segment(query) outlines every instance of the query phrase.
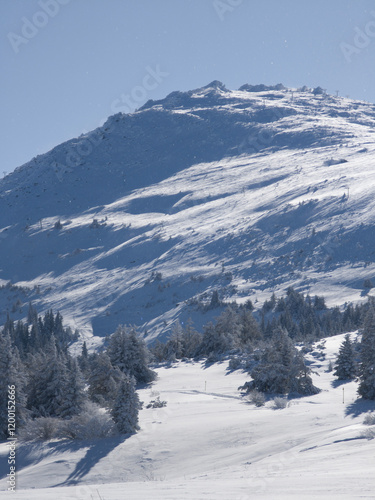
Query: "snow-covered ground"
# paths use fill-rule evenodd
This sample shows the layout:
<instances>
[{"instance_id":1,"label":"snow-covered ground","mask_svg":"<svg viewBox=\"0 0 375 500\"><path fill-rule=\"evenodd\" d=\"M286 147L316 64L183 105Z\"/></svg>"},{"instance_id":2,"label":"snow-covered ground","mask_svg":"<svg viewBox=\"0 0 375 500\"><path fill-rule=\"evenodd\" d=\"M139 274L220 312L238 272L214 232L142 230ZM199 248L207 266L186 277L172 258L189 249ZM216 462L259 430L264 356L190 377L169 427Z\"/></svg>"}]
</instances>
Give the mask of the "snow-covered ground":
<instances>
[{"instance_id":1,"label":"snow-covered ground","mask_svg":"<svg viewBox=\"0 0 375 500\"><path fill-rule=\"evenodd\" d=\"M42 312L48 308L60 310L66 322L86 336L111 334L118 324L137 324L150 341L157 336L167 336L178 316L183 322L191 315L198 329L220 311L205 313L197 305L209 301L214 289L219 289L222 299L244 301L251 298L258 306L274 292L281 294L292 284L305 293L325 295L330 306L364 299L364 279L375 279L375 186L374 105L338 97L315 95L310 92L282 90L255 92L227 90L217 81L207 87L189 92L176 92L157 102L150 102L134 114L112 116L102 128L58 146L48 153L34 159L0 181L0 284L13 283L0 288L0 324L5 322L7 310L16 318L25 317L29 300ZM54 228L59 219L63 227Z\"/></svg>"},{"instance_id":2,"label":"snow-covered ground","mask_svg":"<svg viewBox=\"0 0 375 500\"><path fill-rule=\"evenodd\" d=\"M344 334L317 343L307 358L314 372L314 383L323 390L318 395L292 400L287 408L275 410L272 401L259 408L247 403L236 388L250 378L242 372L227 373L227 362L206 367L201 363L178 363L169 368L158 368L159 379L151 387L139 391L141 399L146 403L158 396L167 402L167 407L156 409L142 409L140 413L141 431L127 440L116 438L87 442L53 442L22 445L18 449L18 487L16 493L0 493L0 498L11 497L18 500L77 499L128 500L190 500L311 499L345 499L374 498L375 484L374 465L375 441L365 437L371 427L362 424L366 412L375 410L375 402L357 401L355 381L338 385L332 372L328 372L329 360L334 361ZM1 491L6 490L6 446L1 444Z\"/></svg>"}]
</instances>

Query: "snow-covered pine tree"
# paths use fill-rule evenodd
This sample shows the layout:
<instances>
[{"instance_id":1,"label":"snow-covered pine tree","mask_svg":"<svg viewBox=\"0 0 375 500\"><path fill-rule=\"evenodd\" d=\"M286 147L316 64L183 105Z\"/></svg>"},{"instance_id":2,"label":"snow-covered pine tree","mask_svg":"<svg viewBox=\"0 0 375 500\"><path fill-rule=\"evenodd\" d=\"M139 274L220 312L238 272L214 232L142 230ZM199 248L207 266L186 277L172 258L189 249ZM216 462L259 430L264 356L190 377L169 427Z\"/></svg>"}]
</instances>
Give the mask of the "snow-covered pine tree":
<instances>
[{"instance_id":1,"label":"snow-covered pine tree","mask_svg":"<svg viewBox=\"0 0 375 500\"><path fill-rule=\"evenodd\" d=\"M355 360L355 354L352 342L349 334L347 334L339 349L339 353L336 362L334 366L335 370L334 375L340 380L351 380L355 378L357 373L357 368Z\"/></svg>"},{"instance_id":2,"label":"snow-covered pine tree","mask_svg":"<svg viewBox=\"0 0 375 500\"><path fill-rule=\"evenodd\" d=\"M198 355L202 355L214 359L213 357L215 357L228 351L233 348L233 338L220 331L218 332L212 322L210 322L204 326L203 338L198 350Z\"/></svg>"},{"instance_id":3,"label":"snow-covered pine tree","mask_svg":"<svg viewBox=\"0 0 375 500\"><path fill-rule=\"evenodd\" d=\"M107 353L95 353L90 359L90 363L91 371L88 379L89 385L88 392L91 400L103 406L111 406L115 400L118 386L124 376L118 367L114 368Z\"/></svg>"},{"instance_id":4,"label":"snow-covered pine tree","mask_svg":"<svg viewBox=\"0 0 375 500\"><path fill-rule=\"evenodd\" d=\"M17 348L12 347L10 338L8 334L0 333L0 440L8 438L8 430L7 426L8 418L8 391L10 386L14 387L15 395L15 408L16 430L24 423L27 417L25 388L26 382L26 376L24 368L19 356Z\"/></svg>"},{"instance_id":5,"label":"snow-covered pine tree","mask_svg":"<svg viewBox=\"0 0 375 500\"><path fill-rule=\"evenodd\" d=\"M133 433L139 430L138 419L138 415L140 407L140 402L135 389L135 379L125 375L118 388L116 400L111 413L114 421L115 422L120 433L125 434Z\"/></svg>"},{"instance_id":6,"label":"snow-covered pine tree","mask_svg":"<svg viewBox=\"0 0 375 500\"><path fill-rule=\"evenodd\" d=\"M171 336L167 343L166 349L167 351L167 359L172 361L175 359L180 359L184 356L183 341L183 330L180 322L178 321L172 325L172 329Z\"/></svg>"},{"instance_id":7,"label":"snow-covered pine tree","mask_svg":"<svg viewBox=\"0 0 375 500\"><path fill-rule=\"evenodd\" d=\"M149 359L149 353L143 339L139 338L134 328L129 329L123 326L119 326L114 334L110 338L107 350L110 359L113 366L117 367L125 374L136 379L136 383L148 383L156 379L156 373L148 367Z\"/></svg>"},{"instance_id":8,"label":"snow-covered pine tree","mask_svg":"<svg viewBox=\"0 0 375 500\"><path fill-rule=\"evenodd\" d=\"M84 341L83 344L81 354L78 358L78 362L81 370L84 376L86 377L88 376L90 371L90 367L88 351L86 341Z\"/></svg>"},{"instance_id":9,"label":"snow-covered pine tree","mask_svg":"<svg viewBox=\"0 0 375 500\"><path fill-rule=\"evenodd\" d=\"M67 381L65 396L63 404L59 411L59 415L62 419L70 416L79 414L88 398L84 388L84 381L77 359L67 355L66 372L66 383Z\"/></svg>"},{"instance_id":10,"label":"snow-covered pine tree","mask_svg":"<svg viewBox=\"0 0 375 500\"><path fill-rule=\"evenodd\" d=\"M303 355L296 348L294 355L291 365L289 379L290 379L289 394L296 393L300 395L311 395L319 393L320 389L314 386L312 379L310 375L311 371L306 365Z\"/></svg>"},{"instance_id":11,"label":"snow-covered pine tree","mask_svg":"<svg viewBox=\"0 0 375 500\"><path fill-rule=\"evenodd\" d=\"M69 371L67 367L67 357L64 353L57 351L54 335L52 334L46 346L45 352L40 351L29 358L30 374L28 393L28 407L32 412L34 417L69 417L77 412L73 397L72 401L67 400L67 396L71 390L70 385L75 382L69 375ZM77 388L72 389L74 393Z\"/></svg>"},{"instance_id":12,"label":"snow-covered pine tree","mask_svg":"<svg viewBox=\"0 0 375 500\"><path fill-rule=\"evenodd\" d=\"M253 379L252 384L256 390L263 392L278 393L288 393L290 386L290 371L291 365L294 355L294 347L286 331L280 331L274 335L271 344L265 350L258 365L254 369L251 374Z\"/></svg>"},{"instance_id":13,"label":"snow-covered pine tree","mask_svg":"<svg viewBox=\"0 0 375 500\"><path fill-rule=\"evenodd\" d=\"M273 337L271 345L266 348L260 362L254 369L251 374L253 379L248 386L253 389L256 389L262 392L287 394L293 392L306 395L318 393L320 391L313 385L309 370L306 366L302 355L294 346L287 332L285 331L280 331Z\"/></svg>"},{"instance_id":14,"label":"snow-covered pine tree","mask_svg":"<svg viewBox=\"0 0 375 500\"><path fill-rule=\"evenodd\" d=\"M360 347L361 356L360 354L359 379L360 381L358 389L359 395L366 399L375 400L375 305L371 303L365 318Z\"/></svg>"},{"instance_id":15,"label":"snow-covered pine tree","mask_svg":"<svg viewBox=\"0 0 375 500\"><path fill-rule=\"evenodd\" d=\"M183 353L185 357L191 358L195 356L202 340L202 335L195 330L192 319L189 318L186 323L183 329L182 337L183 347Z\"/></svg>"},{"instance_id":16,"label":"snow-covered pine tree","mask_svg":"<svg viewBox=\"0 0 375 500\"><path fill-rule=\"evenodd\" d=\"M243 347L247 347L251 346L254 341L260 340L262 336L258 325L250 309L243 309L240 315L241 326L240 333L240 340Z\"/></svg>"},{"instance_id":17,"label":"snow-covered pine tree","mask_svg":"<svg viewBox=\"0 0 375 500\"><path fill-rule=\"evenodd\" d=\"M205 325L202 341L198 349L198 353L196 354L207 356L212 359L233 349L240 348L242 344L241 335L243 332L243 327L240 316L233 306L228 306L217 319L215 325L211 322Z\"/></svg>"},{"instance_id":18,"label":"snow-covered pine tree","mask_svg":"<svg viewBox=\"0 0 375 500\"><path fill-rule=\"evenodd\" d=\"M241 343L241 332L242 328L240 314L239 316L238 312L235 307L229 306L220 314L216 321L215 329L219 335L227 337L229 343L234 347L240 347Z\"/></svg>"}]
</instances>

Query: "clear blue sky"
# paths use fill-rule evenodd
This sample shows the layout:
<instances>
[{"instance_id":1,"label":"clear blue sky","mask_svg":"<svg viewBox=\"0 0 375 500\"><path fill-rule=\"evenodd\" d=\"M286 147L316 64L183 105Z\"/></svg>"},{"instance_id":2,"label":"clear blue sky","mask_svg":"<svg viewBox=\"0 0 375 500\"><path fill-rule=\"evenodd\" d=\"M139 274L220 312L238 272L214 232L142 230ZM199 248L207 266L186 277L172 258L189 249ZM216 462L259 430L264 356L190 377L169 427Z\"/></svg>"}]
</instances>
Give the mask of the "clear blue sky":
<instances>
[{"instance_id":1,"label":"clear blue sky","mask_svg":"<svg viewBox=\"0 0 375 500\"><path fill-rule=\"evenodd\" d=\"M0 176L60 143L95 128L116 111L131 111L149 99L158 99L175 90L187 90L203 86L213 80L220 80L233 90L245 83L283 84L292 87L320 85L332 94L339 89L340 95L375 102L375 0L96 0L0 0L1 122Z\"/></svg>"}]
</instances>

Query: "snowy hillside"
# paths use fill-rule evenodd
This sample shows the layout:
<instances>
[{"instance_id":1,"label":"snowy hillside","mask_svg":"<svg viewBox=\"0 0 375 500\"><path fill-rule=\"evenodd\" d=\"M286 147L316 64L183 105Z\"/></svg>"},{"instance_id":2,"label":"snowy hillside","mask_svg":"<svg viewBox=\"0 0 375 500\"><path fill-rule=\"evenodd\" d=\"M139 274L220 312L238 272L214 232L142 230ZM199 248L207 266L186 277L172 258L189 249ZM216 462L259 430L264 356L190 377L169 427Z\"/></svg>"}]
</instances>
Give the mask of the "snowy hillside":
<instances>
[{"instance_id":1,"label":"snowy hillside","mask_svg":"<svg viewBox=\"0 0 375 500\"><path fill-rule=\"evenodd\" d=\"M236 388L250 378L243 372L227 373L227 362L206 368L200 363L177 363L171 368L159 368L157 381L150 388L139 390L139 396L146 403L140 413L141 431L127 439L115 438L86 442L53 442L26 444L18 448L18 487L11 497L17 500L72 499L140 500L221 499L249 500L255 498L276 499L342 499L373 498L375 483L373 471L374 443L374 427L363 424L366 413L374 410L374 402L357 400L357 382L339 383L328 369L329 361L334 361L344 334L317 342L307 359L315 373L313 382L323 390L318 394L299 399L292 399L285 409L275 409L271 399L260 409L247 402ZM147 409L146 404L158 395L168 403L165 408ZM5 468L6 444L0 446L1 462ZM1 469L0 491L4 491L6 469ZM6 493L0 493L0 498L5 498Z\"/></svg>"},{"instance_id":2,"label":"snowy hillside","mask_svg":"<svg viewBox=\"0 0 375 500\"><path fill-rule=\"evenodd\" d=\"M0 181L0 325L8 310L15 318L26 316L28 302L32 301L40 312L49 308L60 311L71 326L79 328L86 337L110 334L118 324L137 324L150 340L158 335L167 335L175 319L192 317L198 327L216 316L218 311L203 312L202 304L209 302L214 289L219 289L223 300L263 302L274 291L282 291L292 284L304 292L325 295L329 305L359 300L369 291L363 288L364 279L375 279L375 147L374 143L375 105L314 93L308 90L292 91L279 86L272 90L245 86L237 91L229 91L218 81L205 87L189 92L174 92L161 101L148 103L132 115L113 115L101 128L63 144L34 159Z\"/></svg>"}]
</instances>

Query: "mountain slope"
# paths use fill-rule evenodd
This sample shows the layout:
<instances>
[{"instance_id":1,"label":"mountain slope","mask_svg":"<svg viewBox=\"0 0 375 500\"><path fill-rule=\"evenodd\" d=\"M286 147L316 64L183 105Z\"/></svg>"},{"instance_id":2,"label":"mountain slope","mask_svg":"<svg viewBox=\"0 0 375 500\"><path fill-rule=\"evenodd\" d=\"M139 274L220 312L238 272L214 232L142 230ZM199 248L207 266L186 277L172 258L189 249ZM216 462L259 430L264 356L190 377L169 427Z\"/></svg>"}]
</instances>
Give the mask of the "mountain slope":
<instances>
[{"instance_id":1,"label":"mountain slope","mask_svg":"<svg viewBox=\"0 0 375 500\"><path fill-rule=\"evenodd\" d=\"M3 285L0 291L0 323L4 322L6 309L22 317L30 300L41 311L50 307L60 310L68 323L80 329L84 336L109 334L120 323L138 324L150 339L167 333L178 316L185 320L191 315L200 327L217 313L198 306L209 302L213 289L220 289L221 299L261 301L293 284L306 292L326 295L330 304L341 304L349 300L359 300L364 294L363 281L375 277L375 239L374 235L375 201L374 141L375 105L303 91L291 91L280 86L255 92L253 87L245 86L237 91L229 91L218 81L191 92L174 92L161 101L150 101L134 114L113 116L99 129L63 144L34 159L0 181L0 275Z\"/></svg>"}]
</instances>

